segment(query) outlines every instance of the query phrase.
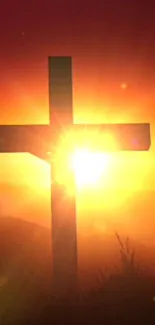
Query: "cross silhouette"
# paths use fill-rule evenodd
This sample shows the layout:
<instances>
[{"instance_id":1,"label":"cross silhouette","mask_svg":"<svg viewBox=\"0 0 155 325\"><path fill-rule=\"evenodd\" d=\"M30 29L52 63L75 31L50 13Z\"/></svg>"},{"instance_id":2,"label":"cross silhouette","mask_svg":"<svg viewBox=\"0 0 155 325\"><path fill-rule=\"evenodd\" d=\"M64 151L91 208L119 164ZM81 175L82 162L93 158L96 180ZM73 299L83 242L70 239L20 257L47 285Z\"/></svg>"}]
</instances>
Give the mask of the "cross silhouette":
<instances>
[{"instance_id":1,"label":"cross silhouette","mask_svg":"<svg viewBox=\"0 0 155 325\"><path fill-rule=\"evenodd\" d=\"M150 135L150 123L128 124L115 124L87 125L73 124L72 86L72 57L49 57L48 61L49 71L49 125L0 125L0 152L6 153L26 152L30 153L48 161L49 157L48 153L51 152L51 202L52 224L52 236L53 280L53 293L58 296L63 296L69 293L74 293L78 287L78 264L77 245L76 222L76 216L75 195L71 196L66 194L66 190L63 185L57 182L56 173L57 165L55 159L55 148L58 146L60 137L63 137L65 132L70 129L74 131L82 132L87 129L87 134L92 131L97 130L100 137L104 137L105 132L112 135L116 140L119 145L117 150L144 151L149 150L151 144ZM103 146L99 149L103 151L109 150L103 140ZM74 183L73 174L72 177L73 185Z\"/></svg>"}]
</instances>

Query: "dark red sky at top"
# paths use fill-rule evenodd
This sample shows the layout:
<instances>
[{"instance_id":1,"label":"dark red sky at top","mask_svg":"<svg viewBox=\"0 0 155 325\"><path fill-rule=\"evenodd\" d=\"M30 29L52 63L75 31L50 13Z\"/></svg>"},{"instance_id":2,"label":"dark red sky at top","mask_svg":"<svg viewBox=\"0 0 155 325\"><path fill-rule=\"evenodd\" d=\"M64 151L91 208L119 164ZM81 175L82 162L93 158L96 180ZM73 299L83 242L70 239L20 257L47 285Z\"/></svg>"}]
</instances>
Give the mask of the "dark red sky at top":
<instances>
[{"instance_id":1,"label":"dark red sky at top","mask_svg":"<svg viewBox=\"0 0 155 325\"><path fill-rule=\"evenodd\" d=\"M146 63L153 61L155 48L154 44L155 28L153 7L149 6L149 1L131 0L89 1L76 1L72 0L62 1L37 1L33 0L29 1L15 1L7 0L0 5L0 32L1 48L0 59L3 64L9 63L13 64L17 60L22 60L26 62L37 60L42 57L59 51L68 52L74 55L86 56L97 58L103 62L108 58L112 58L116 59L119 55L125 55L126 59L133 58L142 60L146 59Z\"/></svg>"},{"instance_id":2,"label":"dark red sky at top","mask_svg":"<svg viewBox=\"0 0 155 325\"><path fill-rule=\"evenodd\" d=\"M13 55L18 52L22 53L22 45L18 36L21 32L25 32L25 54L28 54L31 50L35 52L44 48L47 50L50 46L53 50L57 47L58 43L68 44L72 44L72 49L76 46L85 52L87 47L92 50L95 46L100 50L108 44L112 46L112 42L117 42L116 47L121 44L130 48L136 47L139 48L146 47L146 43L150 45L153 40L155 30L154 23L154 12L153 7L149 6L149 1L132 0L128 1L122 0L98 1L62 1L38 1L32 0L31 2L27 1L13 1L6 0L1 6L0 16L1 15L0 25L1 29L1 55L4 55L9 49L13 50ZM74 53L79 53L76 48ZM117 50L114 46L112 50Z\"/></svg>"},{"instance_id":3,"label":"dark red sky at top","mask_svg":"<svg viewBox=\"0 0 155 325\"><path fill-rule=\"evenodd\" d=\"M155 30L153 6L149 6L149 1L132 0L128 1L117 0L103 1L51 1L13 1L7 0L1 4L0 11L1 49L1 57L8 56L10 49L13 59L17 53L24 55L25 51L25 56L31 53L36 55L38 50L42 53L46 50L55 50L59 44L71 45L73 53L79 53L79 50L85 53L90 50L100 51L107 46L114 51L121 45L126 49L130 50L146 48L146 45L153 47L153 41ZM22 48L22 41L19 36L23 31L25 34L25 44Z\"/></svg>"}]
</instances>

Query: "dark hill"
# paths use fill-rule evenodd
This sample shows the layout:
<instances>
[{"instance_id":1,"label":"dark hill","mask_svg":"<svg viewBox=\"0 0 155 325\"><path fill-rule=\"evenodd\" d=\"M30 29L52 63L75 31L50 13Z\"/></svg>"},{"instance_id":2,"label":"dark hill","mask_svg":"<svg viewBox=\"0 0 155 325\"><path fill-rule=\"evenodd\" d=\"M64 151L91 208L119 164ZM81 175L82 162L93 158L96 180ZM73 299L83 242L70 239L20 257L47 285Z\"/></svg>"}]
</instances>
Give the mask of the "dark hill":
<instances>
[{"instance_id":1,"label":"dark hill","mask_svg":"<svg viewBox=\"0 0 155 325\"><path fill-rule=\"evenodd\" d=\"M29 308L36 304L36 300L39 305L39 299L47 301L51 282L51 253L50 230L22 220L8 217L4 218L0 218L0 324L2 323L1 320L7 318L6 324L18 316L23 315L24 318L28 312Z\"/></svg>"},{"instance_id":2,"label":"dark hill","mask_svg":"<svg viewBox=\"0 0 155 325\"><path fill-rule=\"evenodd\" d=\"M0 220L0 324L9 324L15 321L15 325L18 318L25 318L29 315L30 311L36 313L39 309L39 305L44 306L49 298L51 285L51 272L52 268L51 257L51 245L50 230L41 226L18 219L9 217L1 217ZM91 282L91 279L99 268L110 265L115 265L119 263L119 247L117 242L115 236L105 236L101 238L91 235L89 239L81 239L79 245L81 252L79 259L81 264L79 268L81 272L85 273L81 282L83 286L87 277L88 286ZM154 252L139 243L131 242L131 247L137 251L137 259L143 257L148 263L153 260ZM84 246L83 251L81 246Z\"/></svg>"}]
</instances>

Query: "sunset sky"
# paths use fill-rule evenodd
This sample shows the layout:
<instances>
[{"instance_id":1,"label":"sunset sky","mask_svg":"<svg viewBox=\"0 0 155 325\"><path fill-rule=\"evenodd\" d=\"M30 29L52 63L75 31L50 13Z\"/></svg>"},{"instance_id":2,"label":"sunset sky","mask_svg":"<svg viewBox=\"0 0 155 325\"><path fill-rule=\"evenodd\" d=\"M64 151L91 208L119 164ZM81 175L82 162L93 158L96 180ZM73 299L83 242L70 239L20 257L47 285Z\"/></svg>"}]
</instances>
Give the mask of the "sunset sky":
<instances>
[{"instance_id":1,"label":"sunset sky","mask_svg":"<svg viewBox=\"0 0 155 325\"><path fill-rule=\"evenodd\" d=\"M154 141L155 137L155 34L154 11L148 1L132 0L108 0L77 1L73 0L43 1L30 0L32 1L4 0L0 5L0 124L48 124L48 56L63 55L71 55L73 59L73 81L74 123L80 123L151 122L152 145L149 152L133 153L121 153L113 155L103 175L98 189L78 194L78 205L80 223L86 227L92 222L93 214L98 215L95 228L105 233L107 225L102 212L114 223L113 229L119 225L121 229L126 228L135 236L146 239L154 237L155 229L153 196L155 187L155 175L154 171L155 155ZM45 200L45 206L49 203L50 197L48 193L50 169L48 165L37 158L27 154L1 154L0 159L0 168L1 208L2 214L11 214L24 216L30 221L30 212L25 212L30 202L33 207L32 220L45 225L49 224L50 207L45 208L38 218L38 211L35 207L37 200ZM21 191L13 198L11 190L3 188L4 183L23 187L30 186L30 195L32 192L33 198L22 199L19 206ZM131 216L127 206L131 203ZM7 203L10 199L9 206L1 201Z\"/></svg>"}]
</instances>

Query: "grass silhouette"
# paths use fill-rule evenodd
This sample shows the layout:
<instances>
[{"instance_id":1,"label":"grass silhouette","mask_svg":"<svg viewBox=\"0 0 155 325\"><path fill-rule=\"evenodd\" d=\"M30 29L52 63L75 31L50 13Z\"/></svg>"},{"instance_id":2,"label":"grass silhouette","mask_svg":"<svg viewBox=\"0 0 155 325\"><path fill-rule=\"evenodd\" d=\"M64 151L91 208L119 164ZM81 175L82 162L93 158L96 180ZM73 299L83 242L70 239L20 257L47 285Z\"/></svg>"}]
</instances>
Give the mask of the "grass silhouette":
<instances>
[{"instance_id":1,"label":"grass silhouette","mask_svg":"<svg viewBox=\"0 0 155 325\"><path fill-rule=\"evenodd\" d=\"M121 268L116 270L114 274L109 274L101 270L100 271L100 275L98 279L98 288L91 290L85 295L79 295L71 300L56 300L53 298L42 312L38 316L35 324L43 324L45 320L47 325L57 322L65 321L67 322L72 318L75 324L80 324L85 322L89 322L89 324L96 324L96 323L109 325L126 324L155 324L155 276L139 266L135 257L135 250L131 248L129 238L126 238L125 242L122 241L118 233L116 233L116 238L119 245L121 264Z\"/></svg>"},{"instance_id":2,"label":"grass silhouette","mask_svg":"<svg viewBox=\"0 0 155 325\"><path fill-rule=\"evenodd\" d=\"M85 323L94 324L119 325L124 324L147 324L151 325L155 324L155 274L153 269L149 270L138 264L136 256L136 252L131 246L129 238L123 240L118 233L115 234L116 242L118 246L120 259L119 267L115 268L113 272L108 272L108 270L99 270L96 287L88 291L84 294L78 294L75 298L62 300L53 298L50 288L49 275L46 271L44 265L50 258L50 254L48 252L45 260L45 248L38 245L43 242L43 236L40 230L36 234L36 227L30 224L24 224L15 219L1 220L1 226L0 245L5 249L4 256L4 262L0 257L0 325L19 324L23 325L30 324L57 324L71 321L75 324L81 324ZM19 266L14 267L14 274L7 287L5 274L6 266L10 267L8 263L12 253L16 255L16 264L20 261ZM18 229L18 235L14 236L14 230L12 235L10 228L12 222L12 229ZM39 251L33 254L32 245L37 247ZM11 243L16 240L16 244L14 250ZM43 229L44 237L47 237L46 231ZM26 247L26 237L30 245ZM17 255L17 247L21 249ZM50 269L50 262L46 267ZM9 234L8 238L5 237L8 232ZM35 236L36 244L34 241Z\"/></svg>"}]
</instances>

